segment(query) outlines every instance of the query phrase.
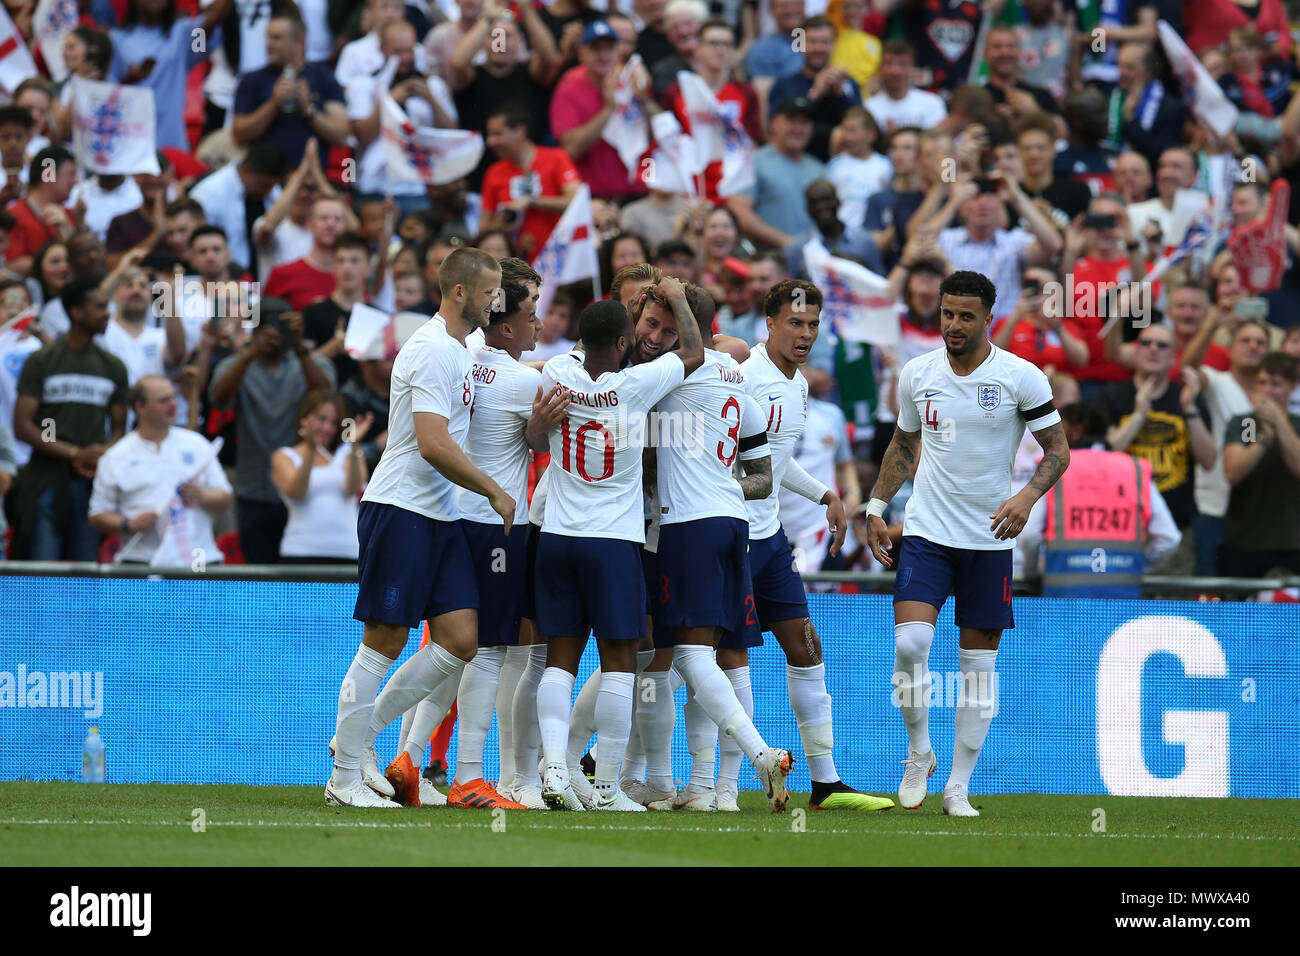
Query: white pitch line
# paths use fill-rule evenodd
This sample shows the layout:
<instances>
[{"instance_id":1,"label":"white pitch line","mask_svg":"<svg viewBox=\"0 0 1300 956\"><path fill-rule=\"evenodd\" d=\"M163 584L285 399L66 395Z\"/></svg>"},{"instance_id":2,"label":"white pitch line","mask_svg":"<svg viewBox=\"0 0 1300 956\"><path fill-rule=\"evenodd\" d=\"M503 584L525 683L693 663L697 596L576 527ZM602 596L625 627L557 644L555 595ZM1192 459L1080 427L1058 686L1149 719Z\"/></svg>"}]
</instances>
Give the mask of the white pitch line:
<instances>
[{"instance_id":1,"label":"white pitch line","mask_svg":"<svg viewBox=\"0 0 1300 956\"><path fill-rule=\"evenodd\" d=\"M1082 833L1044 832L1034 833L1016 833L997 831L911 830L888 830L872 831L811 827L799 833L817 835L854 835L932 837L986 837L1026 839L1040 838L1093 840L1104 839L1195 840L1221 840L1288 843L1300 841L1300 837L1266 836L1208 833L1166 834ZM339 829L491 829L492 823L382 822L349 821L345 822L275 821L222 821L208 819L205 827ZM552 825L535 822L515 824L516 829L539 831L587 831L676 833L685 832L708 833L776 834L790 832L788 828L722 826L718 827L676 827L595 825L576 823ZM100 820L0 819L0 825L39 826L162 826L192 827L193 821L144 821L124 819Z\"/></svg>"}]
</instances>

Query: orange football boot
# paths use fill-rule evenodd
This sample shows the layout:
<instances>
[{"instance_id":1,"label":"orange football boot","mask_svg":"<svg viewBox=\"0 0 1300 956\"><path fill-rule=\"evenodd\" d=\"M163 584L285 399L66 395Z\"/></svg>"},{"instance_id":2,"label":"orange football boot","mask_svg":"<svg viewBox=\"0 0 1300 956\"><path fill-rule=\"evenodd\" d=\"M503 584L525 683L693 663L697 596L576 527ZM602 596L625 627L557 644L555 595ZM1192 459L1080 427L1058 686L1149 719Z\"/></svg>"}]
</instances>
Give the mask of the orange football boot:
<instances>
[{"instance_id":1,"label":"orange football boot","mask_svg":"<svg viewBox=\"0 0 1300 956\"><path fill-rule=\"evenodd\" d=\"M471 809L495 809L499 808L525 810L525 806L501 796L491 783L481 778L462 784L454 782L447 796L447 807Z\"/></svg>"},{"instance_id":2,"label":"orange football boot","mask_svg":"<svg viewBox=\"0 0 1300 956\"><path fill-rule=\"evenodd\" d=\"M393 799L402 806L420 807L419 790L419 768L414 766L408 753L404 749L385 771L385 777L393 787L395 792Z\"/></svg>"}]
</instances>

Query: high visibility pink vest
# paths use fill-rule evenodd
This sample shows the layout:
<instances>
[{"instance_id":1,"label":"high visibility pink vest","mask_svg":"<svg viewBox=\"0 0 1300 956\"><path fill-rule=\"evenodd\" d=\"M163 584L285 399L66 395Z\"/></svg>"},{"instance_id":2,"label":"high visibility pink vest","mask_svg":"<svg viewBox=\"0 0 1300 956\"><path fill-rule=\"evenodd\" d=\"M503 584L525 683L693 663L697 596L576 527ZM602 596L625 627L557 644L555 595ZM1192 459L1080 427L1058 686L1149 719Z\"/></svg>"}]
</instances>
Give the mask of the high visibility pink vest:
<instances>
[{"instance_id":1,"label":"high visibility pink vest","mask_svg":"<svg viewBox=\"0 0 1300 956\"><path fill-rule=\"evenodd\" d=\"M1044 595L1139 597L1151 511L1152 468L1148 460L1120 452L1072 449L1069 468L1046 496Z\"/></svg>"}]
</instances>

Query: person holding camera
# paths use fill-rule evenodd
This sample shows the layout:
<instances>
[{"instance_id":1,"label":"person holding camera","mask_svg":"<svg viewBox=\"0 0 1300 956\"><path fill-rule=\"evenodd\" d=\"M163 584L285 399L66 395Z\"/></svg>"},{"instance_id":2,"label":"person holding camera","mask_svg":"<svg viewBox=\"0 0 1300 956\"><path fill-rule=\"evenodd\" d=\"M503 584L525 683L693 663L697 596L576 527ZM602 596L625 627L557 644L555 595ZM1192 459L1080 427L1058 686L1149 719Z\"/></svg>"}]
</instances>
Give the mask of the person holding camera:
<instances>
[{"instance_id":1,"label":"person holding camera","mask_svg":"<svg viewBox=\"0 0 1300 956\"><path fill-rule=\"evenodd\" d=\"M218 363L211 376L209 399L216 410L235 410L238 455L235 478L239 542L246 561L251 564L271 564L279 561L279 546L289 515L271 479L271 453L298 440L299 404L310 391L335 388L333 365L326 358L313 357L302 340L302 314L291 311L284 300L263 299L260 304L260 320L250 342Z\"/></svg>"},{"instance_id":2,"label":"person holding camera","mask_svg":"<svg viewBox=\"0 0 1300 956\"><path fill-rule=\"evenodd\" d=\"M995 346L1006 349L1050 374L1055 370L1073 370L1088 364L1088 348L1074 322L1064 318L1064 296L1053 292L1053 287L1059 290L1061 285L1054 271L1047 267L1032 267L1025 271L1021 295L1010 317L993 324L991 340Z\"/></svg>"}]
</instances>

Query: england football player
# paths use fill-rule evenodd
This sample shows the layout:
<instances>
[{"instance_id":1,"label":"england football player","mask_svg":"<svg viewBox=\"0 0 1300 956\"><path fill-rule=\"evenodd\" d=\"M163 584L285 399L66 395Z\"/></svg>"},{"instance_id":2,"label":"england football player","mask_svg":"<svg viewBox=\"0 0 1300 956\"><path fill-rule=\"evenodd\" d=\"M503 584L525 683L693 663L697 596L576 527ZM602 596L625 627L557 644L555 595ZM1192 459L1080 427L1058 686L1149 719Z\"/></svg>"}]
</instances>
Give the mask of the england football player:
<instances>
[{"instance_id":1,"label":"england football player","mask_svg":"<svg viewBox=\"0 0 1300 956\"><path fill-rule=\"evenodd\" d=\"M733 358L708 347L704 365L658 404L657 485L660 521L656 591L656 635L669 634L674 644L672 659L696 702L724 734L735 739L757 768L772 812L783 812L789 798L784 782L794 763L789 752L766 745L715 660L715 649L725 633L744 640L744 598L749 589L747 500L762 499L772 492L771 458L767 447L765 415L745 389L745 376ZM650 803L650 809L712 808L714 793L711 785ZM701 338L711 346L714 305L705 290L691 286L695 301L691 303ZM671 714L672 698L666 683L655 691ZM739 482L731 471L738 457L746 474ZM651 786L664 786L652 776Z\"/></svg>"},{"instance_id":2,"label":"england football player","mask_svg":"<svg viewBox=\"0 0 1300 956\"><path fill-rule=\"evenodd\" d=\"M791 459L807 416L809 386L799 367L806 362L818 334L823 296L813 283L799 280L785 280L770 288L764 303L769 340L756 346L742 367L748 390L764 414L772 463L774 489L764 498L747 502L750 540L748 556L752 583L752 600L745 609L747 633L742 647L719 647L718 659L748 714L754 710L747 647L761 644L763 631L772 631L787 658L787 690L799 727L812 782L811 809L879 810L892 808L893 801L857 792L840 781L833 758L832 700L826 689L822 647L808 610L803 584L795 568L791 547L779 521L778 487L785 487L827 507L828 525L834 536L829 553L837 553L847 529L843 506L838 494L810 477ZM721 738L717 808L734 812L740 756L727 737Z\"/></svg>"},{"instance_id":3,"label":"england football player","mask_svg":"<svg viewBox=\"0 0 1300 956\"><path fill-rule=\"evenodd\" d=\"M564 355L549 361L543 371L543 388L558 384L571 400L560 426L546 434L529 423L529 442L537 449L550 448L550 485L537 557L536 596L539 632L548 640L547 668L538 687L538 713L546 765L543 793L549 804L575 809L584 807L571 787L567 756L571 697L579 661L589 631L596 635L601 661L601 680L594 710L598 742L594 808L604 810L644 810L621 793L617 778L630 731L637 641L644 636L646 599L639 549L644 540L641 455L646 440L646 417L656 403L704 363L704 348L693 323L682 337L681 349L633 368L625 368L632 346L632 326L626 309L617 302L596 302L579 315L579 330L586 356L581 364ZM665 277L656 286L680 316L690 316L682 283Z\"/></svg>"},{"instance_id":4,"label":"england football player","mask_svg":"<svg viewBox=\"0 0 1300 956\"><path fill-rule=\"evenodd\" d=\"M457 485L484 496L509 532L517 504L494 480L470 463L463 450L473 399L472 361L463 341L472 329L486 326L502 278L496 260L479 250L462 247L443 261L439 278L443 301L438 315L419 329L399 352L393 368L389 441L360 504L358 519L360 589L353 617L366 624L361 646L343 681L339 695L334 770L324 792L327 804L393 808L394 787L379 773L372 748L377 734L404 711L446 683L455 688L465 663L473 658L477 644L478 594L456 496ZM397 670L377 699L379 685L407 642L409 630L423 619L428 619L431 642Z\"/></svg>"},{"instance_id":5,"label":"england football player","mask_svg":"<svg viewBox=\"0 0 1300 956\"><path fill-rule=\"evenodd\" d=\"M898 379L899 418L868 505L868 543L877 559L889 568L891 542L881 513L915 467L912 496L907 504L894 593L896 660L893 687L909 736L909 753L898 795L900 804L910 810L922 806L936 762L928 730L929 654L938 614L948 595L955 592L961 678L951 773L943 792L943 812L955 816L979 816L969 802L968 783L997 707L996 655L1003 630L1014 627L1012 608L1012 550L1033 506L1061 477L1069 463L1068 445L1046 375L1028 362L991 344L987 335L997 290L987 277L965 270L947 276L940 285L940 324L945 346L910 360ZM1044 451L1030 483L1011 496L1011 466L1026 427Z\"/></svg>"}]
</instances>

